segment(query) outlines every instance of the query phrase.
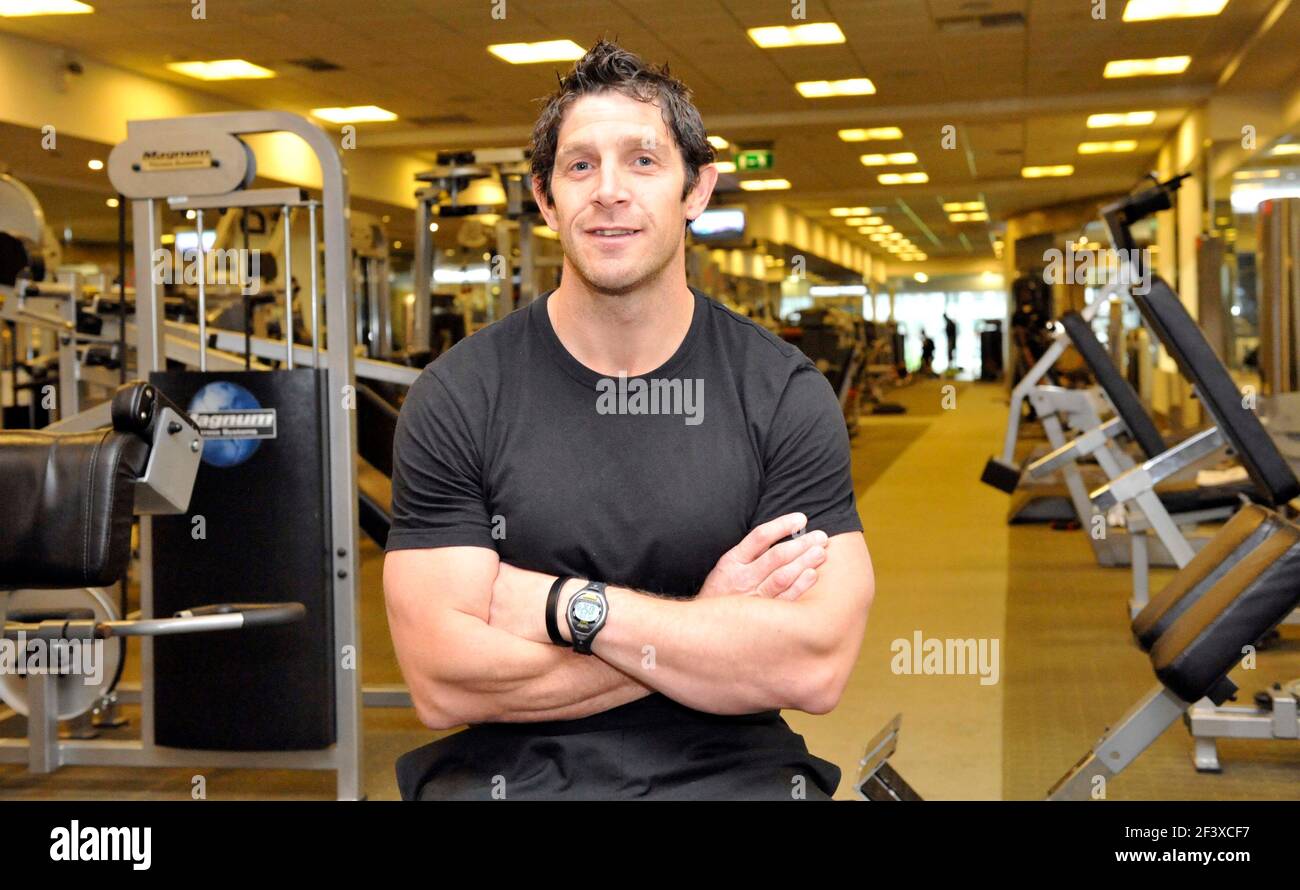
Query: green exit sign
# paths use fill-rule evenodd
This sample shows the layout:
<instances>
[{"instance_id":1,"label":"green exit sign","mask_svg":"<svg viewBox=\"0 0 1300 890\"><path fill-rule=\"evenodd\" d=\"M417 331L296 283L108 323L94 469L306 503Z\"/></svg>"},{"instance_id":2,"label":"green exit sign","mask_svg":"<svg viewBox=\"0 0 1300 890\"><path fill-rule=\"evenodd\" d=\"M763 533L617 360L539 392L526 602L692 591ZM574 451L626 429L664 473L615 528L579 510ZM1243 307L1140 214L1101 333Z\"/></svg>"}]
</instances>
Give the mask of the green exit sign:
<instances>
[{"instance_id":1,"label":"green exit sign","mask_svg":"<svg viewBox=\"0 0 1300 890\"><path fill-rule=\"evenodd\" d=\"M751 149L737 152L734 156L734 163L738 171L759 171L772 169L773 163L773 152L769 149Z\"/></svg>"}]
</instances>

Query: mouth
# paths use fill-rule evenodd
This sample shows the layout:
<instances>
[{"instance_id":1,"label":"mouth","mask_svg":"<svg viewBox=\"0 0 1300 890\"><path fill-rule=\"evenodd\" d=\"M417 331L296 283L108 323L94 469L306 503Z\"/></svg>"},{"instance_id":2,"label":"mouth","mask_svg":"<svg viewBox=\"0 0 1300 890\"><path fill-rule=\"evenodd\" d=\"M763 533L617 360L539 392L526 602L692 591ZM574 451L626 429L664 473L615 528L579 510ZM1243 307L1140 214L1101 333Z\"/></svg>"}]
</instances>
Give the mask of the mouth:
<instances>
[{"instance_id":1,"label":"mouth","mask_svg":"<svg viewBox=\"0 0 1300 890\"><path fill-rule=\"evenodd\" d=\"M615 243L629 239L640 233L639 229L623 227L598 227L585 229L587 235L605 243Z\"/></svg>"}]
</instances>

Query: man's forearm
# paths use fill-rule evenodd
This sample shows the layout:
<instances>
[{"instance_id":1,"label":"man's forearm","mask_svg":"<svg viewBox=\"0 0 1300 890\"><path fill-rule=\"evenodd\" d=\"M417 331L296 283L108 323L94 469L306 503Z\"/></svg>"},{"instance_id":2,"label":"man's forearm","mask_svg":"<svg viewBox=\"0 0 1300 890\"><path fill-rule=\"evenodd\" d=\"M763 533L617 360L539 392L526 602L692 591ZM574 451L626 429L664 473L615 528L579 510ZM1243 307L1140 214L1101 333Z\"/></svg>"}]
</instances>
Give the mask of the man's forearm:
<instances>
[{"instance_id":1,"label":"man's forearm","mask_svg":"<svg viewBox=\"0 0 1300 890\"><path fill-rule=\"evenodd\" d=\"M618 676L602 675L591 678L590 685L583 685L588 678L579 676L574 678L576 682L566 689L567 695L562 696L571 700L566 704L543 710L531 709L508 712L499 717L499 722L532 722L556 720L573 720L604 712L650 695L655 690L619 671L610 665L597 659L599 663ZM568 664L552 672L552 676L570 673Z\"/></svg>"},{"instance_id":2,"label":"man's forearm","mask_svg":"<svg viewBox=\"0 0 1300 890\"><path fill-rule=\"evenodd\" d=\"M811 636L800 632L798 603L752 597L682 600L665 600L623 588L608 588L607 592L611 618L596 638L593 652L606 662L686 706L717 714L737 714L784 708L811 710L824 679L823 662Z\"/></svg>"},{"instance_id":3,"label":"man's forearm","mask_svg":"<svg viewBox=\"0 0 1300 890\"><path fill-rule=\"evenodd\" d=\"M442 651L444 668L436 672L436 696L444 712L456 715L461 722L530 722L572 719L588 716L642 698L653 690L603 660L578 656L569 649L522 639L490 626L475 617L457 612L441 622L442 647L437 639L429 641L432 651Z\"/></svg>"},{"instance_id":4,"label":"man's forearm","mask_svg":"<svg viewBox=\"0 0 1300 890\"><path fill-rule=\"evenodd\" d=\"M490 695L493 709L493 722L530 722L580 719L648 696L654 690L605 661L576 655L570 650L553 647L555 651L552 665L540 673L526 678Z\"/></svg>"}]
</instances>

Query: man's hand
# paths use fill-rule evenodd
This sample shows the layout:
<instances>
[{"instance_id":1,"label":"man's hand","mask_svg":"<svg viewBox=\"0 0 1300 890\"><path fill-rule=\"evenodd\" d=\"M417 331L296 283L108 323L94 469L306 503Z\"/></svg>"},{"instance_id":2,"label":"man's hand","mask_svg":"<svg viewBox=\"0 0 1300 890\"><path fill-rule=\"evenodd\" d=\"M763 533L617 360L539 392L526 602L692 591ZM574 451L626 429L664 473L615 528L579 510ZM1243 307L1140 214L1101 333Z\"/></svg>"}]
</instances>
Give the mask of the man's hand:
<instances>
[{"instance_id":1,"label":"man's hand","mask_svg":"<svg viewBox=\"0 0 1300 890\"><path fill-rule=\"evenodd\" d=\"M710 573L698 594L698 598L744 595L789 600L796 600L816 583L818 567L826 560L827 535L820 531L809 532L784 543L775 543L803 529L808 521L802 513L792 513L774 519L755 528L738 544L722 556Z\"/></svg>"}]
</instances>

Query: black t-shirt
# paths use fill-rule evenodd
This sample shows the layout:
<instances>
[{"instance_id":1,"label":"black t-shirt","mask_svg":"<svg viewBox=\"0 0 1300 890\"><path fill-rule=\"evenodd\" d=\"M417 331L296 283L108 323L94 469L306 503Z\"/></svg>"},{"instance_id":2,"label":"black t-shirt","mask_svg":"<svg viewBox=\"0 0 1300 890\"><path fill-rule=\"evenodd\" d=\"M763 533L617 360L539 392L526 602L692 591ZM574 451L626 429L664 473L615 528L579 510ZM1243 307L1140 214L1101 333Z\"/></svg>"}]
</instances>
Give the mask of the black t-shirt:
<instances>
[{"instance_id":1,"label":"black t-shirt","mask_svg":"<svg viewBox=\"0 0 1300 890\"><path fill-rule=\"evenodd\" d=\"M762 522L796 510L809 516L808 529L834 534L861 530L851 483L848 437L840 406L827 380L797 348L696 291L691 327L679 348L663 366L640 377L604 378L569 355L552 328L546 309L548 294L457 344L426 368L411 388L400 415L395 442L390 550L470 545L495 549L502 560L523 568L592 579L669 596L693 597L721 555ZM556 721L568 731L617 726L654 705L645 699L576 721Z\"/></svg>"}]
</instances>

